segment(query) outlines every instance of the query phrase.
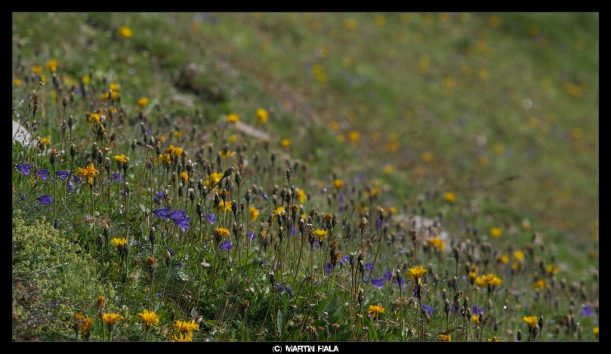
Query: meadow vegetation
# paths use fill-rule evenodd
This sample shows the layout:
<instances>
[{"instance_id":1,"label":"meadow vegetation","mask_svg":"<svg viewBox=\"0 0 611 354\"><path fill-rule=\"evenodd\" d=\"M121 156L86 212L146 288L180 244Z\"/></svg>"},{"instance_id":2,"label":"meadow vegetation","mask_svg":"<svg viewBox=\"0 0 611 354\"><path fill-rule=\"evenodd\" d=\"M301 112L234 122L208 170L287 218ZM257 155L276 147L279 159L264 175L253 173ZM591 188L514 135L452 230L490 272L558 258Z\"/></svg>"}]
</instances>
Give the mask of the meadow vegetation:
<instances>
[{"instance_id":1,"label":"meadow vegetation","mask_svg":"<svg viewBox=\"0 0 611 354\"><path fill-rule=\"evenodd\" d=\"M13 15L13 120L31 133L31 142L12 141L13 340L144 341L591 341L598 340L598 17L594 14L238 14L200 14L17 13Z\"/></svg>"}]
</instances>

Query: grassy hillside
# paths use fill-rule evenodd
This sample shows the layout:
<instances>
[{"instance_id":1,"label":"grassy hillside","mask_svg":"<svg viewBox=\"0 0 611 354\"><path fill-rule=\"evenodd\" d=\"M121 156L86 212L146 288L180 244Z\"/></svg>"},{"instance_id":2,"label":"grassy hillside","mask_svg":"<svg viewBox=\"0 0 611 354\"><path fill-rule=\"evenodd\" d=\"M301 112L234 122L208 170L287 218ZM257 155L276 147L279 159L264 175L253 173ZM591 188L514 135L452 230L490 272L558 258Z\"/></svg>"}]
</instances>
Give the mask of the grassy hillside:
<instances>
[{"instance_id":1,"label":"grassy hillside","mask_svg":"<svg viewBox=\"0 0 611 354\"><path fill-rule=\"evenodd\" d=\"M182 14L95 14L13 14L14 118L41 139L34 149L13 145L13 164L32 164L29 176L17 168L13 174L13 208L24 210L23 217L32 221L45 215L65 237L80 245L97 264L101 279L114 283L118 295L106 300L110 309L124 314L113 338L120 340L190 339L171 325L177 320L194 319L200 326L194 340L436 340L447 333L455 340L513 340L521 327L524 341L529 335L523 316L542 315L546 322L537 340L593 339L597 315L580 318L581 327L571 327L571 318L579 317L582 306L598 309L598 17L594 14ZM72 193L54 171L84 168L90 161L99 171L90 188L85 178ZM164 208L186 211L191 223L184 233L157 214ZM162 323L144 335L136 314L144 308L158 312ZM450 305L444 314L444 287L450 301L460 292L460 307L486 309L478 320ZM419 264L428 268L418 295L408 271ZM503 278L502 285L482 285L479 294L476 277L491 273ZM101 317L95 322L92 339L109 338ZM171 146L184 148L184 157L170 150L169 166L160 158ZM129 253L113 245L112 238L127 238ZM383 305L385 314L367 316L370 305ZM96 317L93 305L71 309ZM218 226L229 229L229 239L213 235ZM127 168L113 158L117 153L128 156ZM53 197L49 207L36 200L43 194ZM436 227L420 226L421 217L436 221ZM33 170L47 168L51 176L44 180ZM370 281L388 276L387 280L379 290ZM213 172L228 175L215 187ZM266 123L256 111L262 107L269 113ZM251 218L249 207L259 210L259 218ZM358 259L374 268L364 272ZM17 331L15 339L32 338ZM232 241L229 252L218 248ZM164 190L166 199L152 197ZM436 309L429 314L422 303ZM331 272L324 270L341 259ZM286 216L277 209L284 204Z\"/></svg>"}]
</instances>

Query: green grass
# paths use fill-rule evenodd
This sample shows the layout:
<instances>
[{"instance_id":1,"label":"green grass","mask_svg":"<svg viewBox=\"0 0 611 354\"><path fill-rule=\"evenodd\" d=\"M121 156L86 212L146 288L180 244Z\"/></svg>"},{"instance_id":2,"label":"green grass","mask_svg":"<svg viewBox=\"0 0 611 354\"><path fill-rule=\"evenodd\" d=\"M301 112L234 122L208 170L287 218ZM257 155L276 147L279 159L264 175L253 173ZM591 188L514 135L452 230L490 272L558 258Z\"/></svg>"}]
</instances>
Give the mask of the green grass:
<instances>
[{"instance_id":1,"label":"green grass","mask_svg":"<svg viewBox=\"0 0 611 354\"><path fill-rule=\"evenodd\" d=\"M598 305L598 282L590 275L598 269L598 17L593 14L181 14L13 14L13 75L23 83L13 89L14 119L32 129L31 93L40 79L30 73L33 65L42 65L46 83L38 92L37 135L51 137L51 147L66 153L58 157L56 169L84 167L95 140L106 158L122 152L131 158L125 179L130 183L129 201L94 156L100 175L96 178L93 213L90 190L85 184L75 193L64 193L65 186L56 177L45 182L13 172L13 208L31 208L24 216L30 223L42 217L60 221L60 235L80 245L95 264L99 277L113 284L118 296L107 294L109 305L125 317L112 333L115 340L144 340L136 314L146 307L159 313L161 325L147 333L147 340L169 340L172 320L192 318L200 324L194 340L435 340L438 333L452 330L454 340L514 339L518 328L529 337L521 318L540 309L546 323L539 340L591 340L595 318L581 318L578 332L568 334L563 321L572 300L574 317L582 304ZM214 192L202 199L196 180L207 178L206 163L221 173L232 164L245 180L239 191L233 182L231 199L244 202L246 189L258 188L271 198L274 185L290 188L284 177L286 166L308 166L292 172L292 182L310 195L303 208L314 228L327 228L320 215L329 212L337 216L335 231L342 256L364 249L365 263L377 262L373 276L380 277L385 269L400 269L404 277L408 266L430 264L422 300L436 309L430 321L422 319L410 287L401 290L387 283L382 291L362 282L364 300L358 304L358 287L351 290L352 275L361 278L361 273L344 268L326 277L322 268L329 259L328 241L318 252L305 247L300 259L300 238L286 235L275 249L280 234L291 228L256 223L254 248L238 252L238 239L245 244L247 210L234 221L245 228L234 242L231 261L218 249L205 218L200 230L195 204L211 211ZM468 263L501 276L505 283L491 295L492 303L481 327L453 314L446 323L441 288L455 296L450 281L455 272L452 247L460 251L457 289L480 306L485 294L476 295L466 278ZM171 144L183 146L195 165L190 182L197 196L191 203L186 187L178 186L185 159L171 168L171 178L160 164L145 169L146 162ZM438 219L451 236L442 255L426 250L427 230L419 230L415 249L404 216L421 215ZM172 209L186 209L192 220L185 235L153 215L153 194L166 188ZM260 106L270 110L270 121L261 128L273 136L268 145L223 125L224 115L235 112L249 125L256 125L255 112ZM151 101L142 111L148 134L169 138L155 151L131 143L142 140L136 101L144 95ZM111 105L117 109L105 137L97 137L85 114ZM13 145L13 160L51 169L48 152ZM497 264L496 259L520 249L527 253L523 269L512 276L508 265ZM385 237L376 229L377 207L397 210ZM261 212L258 222L265 222L275 208L272 199L257 195L252 202ZM78 152L72 162L69 137L59 127L71 114L76 122L72 136ZM111 82L119 82L121 102L108 103L99 98ZM109 239L125 235L130 240L127 261L119 256ZM57 58L62 91L55 89L45 62ZM59 319L43 338L64 339L67 319ZM216 154L225 144L242 152L216 166ZM381 303L387 310L376 322L366 316L367 306ZM560 265L560 273L556 277L539 273L538 263ZM271 271L282 285L291 285L293 296L276 291L268 276ZM49 209L32 205L40 194L51 194L55 201ZM533 290L532 279L545 276L549 284L543 292ZM119 38L117 28L126 25L134 31L133 39ZM90 75L86 99L78 91L82 75ZM102 340L109 333L96 324L91 339ZM362 216L368 219L362 245L357 230ZM281 258L293 270L284 273L272 265ZM347 184L342 192L333 189L333 178L342 178ZM86 308L70 308L95 316L94 297ZM504 234L498 239L489 239L490 227L500 227ZM145 261L151 255L159 262L152 274ZM261 230L272 236L272 244L264 248ZM156 227L157 244L148 242L150 227ZM443 192L456 192L455 203L444 201ZM233 215L216 221L232 229ZM381 190L378 198L366 198L371 187ZM32 334L17 332L13 338L29 341ZM280 147L282 137L292 140L289 149ZM74 97L63 112L62 96ZM109 238L102 235L104 223L109 226ZM359 138L349 142L350 132L358 132ZM233 133L239 138L237 144L228 140ZM584 280L583 298L577 282ZM165 259L167 247L176 253ZM533 232L542 245L533 243ZM270 165L272 151L277 161Z\"/></svg>"}]
</instances>

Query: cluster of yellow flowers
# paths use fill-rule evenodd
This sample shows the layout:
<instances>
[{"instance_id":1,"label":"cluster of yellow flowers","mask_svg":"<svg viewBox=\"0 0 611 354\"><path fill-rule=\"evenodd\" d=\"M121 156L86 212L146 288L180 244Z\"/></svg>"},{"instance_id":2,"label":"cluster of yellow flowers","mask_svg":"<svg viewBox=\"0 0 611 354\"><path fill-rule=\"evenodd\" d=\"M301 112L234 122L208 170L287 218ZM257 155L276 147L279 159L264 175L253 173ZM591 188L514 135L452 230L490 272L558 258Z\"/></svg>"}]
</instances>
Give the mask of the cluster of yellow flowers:
<instances>
[{"instance_id":1,"label":"cluster of yellow flowers","mask_svg":"<svg viewBox=\"0 0 611 354\"><path fill-rule=\"evenodd\" d=\"M182 342L191 342L193 338L193 332L199 330L199 326L194 320L188 321L177 320L173 325L175 332L171 338L173 341Z\"/></svg>"},{"instance_id":2,"label":"cluster of yellow flowers","mask_svg":"<svg viewBox=\"0 0 611 354\"><path fill-rule=\"evenodd\" d=\"M503 282L501 278L491 273L484 275L480 275L475 278L475 283L479 288L484 287L489 285L493 287L497 287L503 284L501 283Z\"/></svg>"}]
</instances>

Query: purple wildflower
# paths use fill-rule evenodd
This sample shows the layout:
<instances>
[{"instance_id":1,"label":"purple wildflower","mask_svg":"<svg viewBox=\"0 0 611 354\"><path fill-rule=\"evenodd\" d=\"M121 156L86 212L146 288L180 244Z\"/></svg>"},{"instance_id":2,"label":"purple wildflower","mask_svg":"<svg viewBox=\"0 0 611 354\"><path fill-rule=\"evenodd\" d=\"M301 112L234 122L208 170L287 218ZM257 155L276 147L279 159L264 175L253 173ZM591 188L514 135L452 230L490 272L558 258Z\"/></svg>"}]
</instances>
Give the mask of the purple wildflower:
<instances>
[{"instance_id":1,"label":"purple wildflower","mask_svg":"<svg viewBox=\"0 0 611 354\"><path fill-rule=\"evenodd\" d=\"M169 214L169 219L171 219L175 224L177 226L184 232L188 229L190 225L189 226L190 217L187 216L185 211L181 210L177 210L172 212Z\"/></svg>"},{"instance_id":2,"label":"purple wildflower","mask_svg":"<svg viewBox=\"0 0 611 354\"><path fill-rule=\"evenodd\" d=\"M186 212L182 210L176 210L170 212L169 217L171 219L174 221L186 218Z\"/></svg>"},{"instance_id":3,"label":"purple wildflower","mask_svg":"<svg viewBox=\"0 0 611 354\"><path fill-rule=\"evenodd\" d=\"M318 239L316 238L313 243L313 247L314 249L318 249L320 247L320 243Z\"/></svg>"},{"instance_id":4,"label":"purple wildflower","mask_svg":"<svg viewBox=\"0 0 611 354\"><path fill-rule=\"evenodd\" d=\"M397 284L401 290L402 289L406 286L406 280L402 277L396 277L395 280L395 284Z\"/></svg>"},{"instance_id":5,"label":"purple wildflower","mask_svg":"<svg viewBox=\"0 0 611 354\"><path fill-rule=\"evenodd\" d=\"M385 279L382 277L378 278L375 278L371 279L371 282L376 288L381 289L385 286L384 285Z\"/></svg>"},{"instance_id":6,"label":"purple wildflower","mask_svg":"<svg viewBox=\"0 0 611 354\"><path fill-rule=\"evenodd\" d=\"M286 292L291 296L293 295L292 289L288 285L286 286L281 285L280 283L276 283L275 286L276 290L277 290L282 294Z\"/></svg>"},{"instance_id":7,"label":"purple wildflower","mask_svg":"<svg viewBox=\"0 0 611 354\"><path fill-rule=\"evenodd\" d=\"M159 203L165 196L165 193L163 191L159 191L161 192L156 193L154 197L154 201L155 203Z\"/></svg>"},{"instance_id":8,"label":"purple wildflower","mask_svg":"<svg viewBox=\"0 0 611 354\"><path fill-rule=\"evenodd\" d=\"M478 315L483 315L484 311L485 310L481 307L475 306L473 306L472 311L473 314Z\"/></svg>"},{"instance_id":9,"label":"purple wildflower","mask_svg":"<svg viewBox=\"0 0 611 354\"><path fill-rule=\"evenodd\" d=\"M324 272L325 274L329 274L332 273L333 269L333 264L329 262L324 265Z\"/></svg>"},{"instance_id":10,"label":"purple wildflower","mask_svg":"<svg viewBox=\"0 0 611 354\"><path fill-rule=\"evenodd\" d=\"M371 272L372 271L374 266L373 263L366 263L365 265L365 269L367 272Z\"/></svg>"},{"instance_id":11,"label":"purple wildflower","mask_svg":"<svg viewBox=\"0 0 611 354\"><path fill-rule=\"evenodd\" d=\"M343 255L345 256L342 256L339 262L342 265L349 265L350 261L350 257L347 255Z\"/></svg>"},{"instance_id":12,"label":"purple wildflower","mask_svg":"<svg viewBox=\"0 0 611 354\"><path fill-rule=\"evenodd\" d=\"M422 307L423 311L430 317L434 311L434 308L426 304L423 304Z\"/></svg>"},{"instance_id":13,"label":"purple wildflower","mask_svg":"<svg viewBox=\"0 0 611 354\"><path fill-rule=\"evenodd\" d=\"M159 217L163 219L169 220L171 212L172 212L170 208L161 208L163 209L158 209L153 211L154 214Z\"/></svg>"},{"instance_id":14,"label":"purple wildflower","mask_svg":"<svg viewBox=\"0 0 611 354\"><path fill-rule=\"evenodd\" d=\"M72 181L68 181L67 186L67 188L69 192L73 192L75 189L74 183Z\"/></svg>"},{"instance_id":15,"label":"purple wildflower","mask_svg":"<svg viewBox=\"0 0 611 354\"><path fill-rule=\"evenodd\" d=\"M52 202L52 197L49 195L43 195L37 198L37 199L41 205L50 205Z\"/></svg>"},{"instance_id":16,"label":"purple wildflower","mask_svg":"<svg viewBox=\"0 0 611 354\"><path fill-rule=\"evenodd\" d=\"M452 314L456 314L458 311L458 305L457 307L454 303L453 305L452 303L451 308L450 310Z\"/></svg>"},{"instance_id":17,"label":"purple wildflower","mask_svg":"<svg viewBox=\"0 0 611 354\"><path fill-rule=\"evenodd\" d=\"M190 217L184 217L186 218L177 219L173 219L174 222L176 226L177 226L182 230L180 231L186 232L186 230L190 227L189 223L190 221Z\"/></svg>"},{"instance_id":18,"label":"purple wildflower","mask_svg":"<svg viewBox=\"0 0 611 354\"><path fill-rule=\"evenodd\" d=\"M23 175L30 175L31 164L26 164L18 163L20 164L16 164L16 169Z\"/></svg>"},{"instance_id":19,"label":"purple wildflower","mask_svg":"<svg viewBox=\"0 0 611 354\"><path fill-rule=\"evenodd\" d=\"M56 171L56 175L62 180L64 181L69 177L70 173L70 171L65 170L58 170L60 171Z\"/></svg>"},{"instance_id":20,"label":"purple wildflower","mask_svg":"<svg viewBox=\"0 0 611 354\"><path fill-rule=\"evenodd\" d=\"M114 182L120 182L122 181L122 177L119 172L113 172L112 177Z\"/></svg>"},{"instance_id":21,"label":"purple wildflower","mask_svg":"<svg viewBox=\"0 0 611 354\"><path fill-rule=\"evenodd\" d=\"M383 221L379 218L377 218L376 223L376 230L379 231L381 230L383 225Z\"/></svg>"},{"instance_id":22,"label":"purple wildflower","mask_svg":"<svg viewBox=\"0 0 611 354\"><path fill-rule=\"evenodd\" d=\"M290 233L291 236L295 236L296 232L296 230L294 226L291 226Z\"/></svg>"},{"instance_id":23,"label":"purple wildflower","mask_svg":"<svg viewBox=\"0 0 611 354\"><path fill-rule=\"evenodd\" d=\"M255 238L255 233L251 231L251 232L248 233L248 238L249 242L252 242Z\"/></svg>"},{"instance_id":24,"label":"purple wildflower","mask_svg":"<svg viewBox=\"0 0 611 354\"><path fill-rule=\"evenodd\" d=\"M36 174L44 181L48 180L49 172L47 169L38 169L37 171L36 169Z\"/></svg>"},{"instance_id":25,"label":"purple wildflower","mask_svg":"<svg viewBox=\"0 0 611 354\"><path fill-rule=\"evenodd\" d=\"M391 281L392 279L393 274L392 271L388 270L386 270L384 274L384 279L387 281Z\"/></svg>"},{"instance_id":26,"label":"purple wildflower","mask_svg":"<svg viewBox=\"0 0 611 354\"><path fill-rule=\"evenodd\" d=\"M413 289L413 296L417 298L420 293L420 288L418 284L415 284L414 288Z\"/></svg>"},{"instance_id":27,"label":"purple wildflower","mask_svg":"<svg viewBox=\"0 0 611 354\"><path fill-rule=\"evenodd\" d=\"M233 246L230 240L225 240L221 242L219 246L219 249L227 251L229 251L232 247Z\"/></svg>"},{"instance_id":28,"label":"purple wildflower","mask_svg":"<svg viewBox=\"0 0 611 354\"><path fill-rule=\"evenodd\" d=\"M586 317L590 317L593 315L593 311L592 307L591 307L587 305L583 305L581 312L580 311L581 316Z\"/></svg>"},{"instance_id":29,"label":"purple wildflower","mask_svg":"<svg viewBox=\"0 0 611 354\"><path fill-rule=\"evenodd\" d=\"M214 213L211 213L207 214L206 218L209 224L214 224L216 220L216 217Z\"/></svg>"}]
</instances>

